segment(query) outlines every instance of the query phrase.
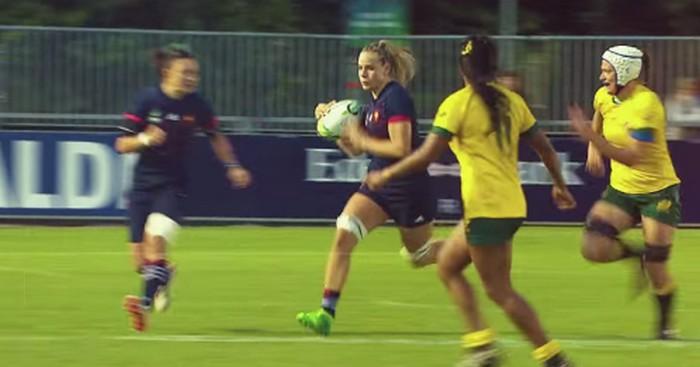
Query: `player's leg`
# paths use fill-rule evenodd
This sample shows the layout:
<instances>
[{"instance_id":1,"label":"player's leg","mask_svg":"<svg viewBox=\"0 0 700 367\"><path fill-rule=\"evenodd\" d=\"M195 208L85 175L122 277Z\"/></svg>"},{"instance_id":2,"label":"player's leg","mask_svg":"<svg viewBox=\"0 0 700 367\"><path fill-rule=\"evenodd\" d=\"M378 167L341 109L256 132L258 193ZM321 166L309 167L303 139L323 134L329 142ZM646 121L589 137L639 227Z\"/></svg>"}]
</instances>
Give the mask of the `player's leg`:
<instances>
[{"instance_id":1,"label":"player's leg","mask_svg":"<svg viewBox=\"0 0 700 367\"><path fill-rule=\"evenodd\" d=\"M128 194L128 206L129 240L128 244L131 254L132 265L137 273L141 273L143 262L143 241L145 224L148 216L150 214L153 203L153 198L148 192L133 191Z\"/></svg>"},{"instance_id":2,"label":"player's leg","mask_svg":"<svg viewBox=\"0 0 700 367\"><path fill-rule=\"evenodd\" d=\"M533 355L539 362L548 367L561 367L572 366L564 357L557 343L547 337L542 327L537 314L524 298L513 289L510 275L512 259L512 237L523 219L485 219L480 218L470 220L467 241L469 245L471 257L484 285L485 290L490 299L497 304L535 347Z\"/></svg>"},{"instance_id":3,"label":"player's leg","mask_svg":"<svg viewBox=\"0 0 700 367\"><path fill-rule=\"evenodd\" d=\"M655 294L658 307L657 339L669 339L673 338L675 333L672 327L671 316L673 298L676 292L676 285L668 269L667 262L670 255L675 227L659 222L651 218L643 217L643 221L645 240L644 262L646 271L648 275Z\"/></svg>"},{"instance_id":4,"label":"player's leg","mask_svg":"<svg viewBox=\"0 0 700 367\"><path fill-rule=\"evenodd\" d=\"M382 224L389 218L384 211L373 199L363 193L355 193L348 201L343 211L337 220L335 236L331 246L326 266L323 295L320 309L313 312L302 312L297 315L297 320L304 326L321 335L329 335L332 320L335 316L336 308L349 273L352 252L358 242L362 239L373 229Z\"/></svg>"},{"instance_id":5,"label":"player's leg","mask_svg":"<svg viewBox=\"0 0 700 367\"><path fill-rule=\"evenodd\" d=\"M150 194L143 192L134 191L129 194L129 204L128 211L130 231L129 245L131 250L131 258L136 271L141 274L143 269L144 253L144 230L147 218L150 213L152 202L152 198ZM132 322L132 326L136 331L141 331L145 330L147 321L146 317L146 313L141 304L141 297L129 295L125 297L123 305L124 309L129 313Z\"/></svg>"},{"instance_id":6,"label":"player's leg","mask_svg":"<svg viewBox=\"0 0 700 367\"><path fill-rule=\"evenodd\" d=\"M656 337L660 339L671 339L676 335L673 329L671 316L674 297L676 293L676 285L668 269L668 260L670 256L676 226L680 220L680 200L678 196L678 187L674 186L659 193L660 197L655 198L642 208L642 223L645 242L644 261L646 270L652 285L657 303L658 316L656 332Z\"/></svg>"},{"instance_id":7,"label":"player's leg","mask_svg":"<svg viewBox=\"0 0 700 367\"><path fill-rule=\"evenodd\" d=\"M484 367L497 366L499 362L498 352L494 345L494 333L488 326L479 309L477 300L471 284L467 280L463 273L464 269L471 263L471 258L466 240L466 234L464 222L460 222L445 241L438 256L438 273L440 278L457 307L459 312L465 323L465 330L469 331L462 337L464 354L464 359L462 363L466 366L475 366Z\"/></svg>"},{"instance_id":8,"label":"player's leg","mask_svg":"<svg viewBox=\"0 0 700 367\"><path fill-rule=\"evenodd\" d=\"M146 219L143 232L142 250L143 260L141 271L143 282L143 292L141 297L129 295L124 298L124 308L131 314L134 327L138 332L146 329L146 314L152 307L157 294L161 293L167 295L167 289L171 276L171 270L167 261L166 253L167 245L173 242L180 227L178 222L181 217L181 198L174 189L166 188L161 190L149 193L152 203L151 210ZM168 299L161 301L161 310L167 307Z\"/></svg>"},{"instance_id":9,"label":"player's leg","mask_svg":"<svg viewBox=\"0 0 700 367\"><path fill-rule=\"evenodd\" d=\"M612 262L631 257L637 257L641 254L641 249L636 249L628 244L620 240L618 235L634 225L634 217L626 210L617 205L604 200L600 200L594 204L589 213L586 220L581 251L583 257L590 261L602 263Z\"/></svg>"},{"instance_id":10,"label":"player's leg","mask_svg":"<svg viewBox=\"0 0 700 367\"><path fill-rule=\"evenodd\" d=\"M606 263L629 259L632 272L632 296L639 296L648 286L648 281L644 272L642 259L643 247L639 245L634 245L620 238L619 234L634 226L639 216L639 206L637 200L631 196L617 191L609 187L603 195L603 199L595 203L586 220L581 251L584 258L592 262L601 263Z\"/></svg>"},{"instance_id":11,"label":"player's leg","mask_svg":"<svg viewBox=\"0 0 700 367\"><path fill-rule=\"evenodd\" d=\"M152 307L158 311L163 311L168 308L170 302L169 289L174 273L174 267L167 259L167 246L175 242L176 237L180 229L180 224L182 216L182 203L183 197L176 189L166 188L158 193L155 199L152 212L148 217L145 228L144 265L144 288L143 303L144 307Z\"/></svg>"},{"instance_id":12,"label":"player's leg","mask_svg":"<svg viewBox=\"0 0 700 367\"><path fill-rule=\"evenodd\" d=\"M399 227L400 233L403 246L400 251L401 256L407 260L414 268L421 268L436 263L440 250L444 243L444 239L432 238L433 230L433 222L416 227Z\"/></svg>"},{"instance_id":13,"label":"player's leg","mask_svg":"<svg viewBox=\"0 0 700 367\"><path fill-rule=\"evenodd\" d=\"M392 199L388 206L388 213L396 222L399 228L403 246L400 251L401 256L409 262L414 268L421 268L436 263L439 251L445 240L433 238L433 221L436 215L435 200L430 193L429 182L417 181L411 190L401 191L392 194Z\"/></svg>"},{"instance_id":14,"label":"player's leg","mask_svg":"<svg viewBox=\"0 0 700 367\"><path fill-rule=\"evenodd\" d=\"M142 242L130 242L128 244L131 254L132 265L137 273L141 273L144 259ZM141 241L143 236L141 234ZM143 232L143 229L140 231ZM145 226L145 221L144 224Z\"/></svg>"}]
</instances>

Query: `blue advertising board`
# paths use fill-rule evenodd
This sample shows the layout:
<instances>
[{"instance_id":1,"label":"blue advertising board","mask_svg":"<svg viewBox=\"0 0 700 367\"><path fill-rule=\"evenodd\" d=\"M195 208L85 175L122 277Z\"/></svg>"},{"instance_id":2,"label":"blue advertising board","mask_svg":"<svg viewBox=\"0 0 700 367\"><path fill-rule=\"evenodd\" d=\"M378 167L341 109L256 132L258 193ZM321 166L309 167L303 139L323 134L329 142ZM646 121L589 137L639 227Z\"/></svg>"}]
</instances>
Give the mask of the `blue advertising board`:
<instances>
[{"instance_id":1,"label":"blue advertising board","mask_svg":"<svg viewBox=\"0 0 700 367\"><path fill-rule=\"evenodd\" d=\"M356 190L365 174L368 161L364 158L350 158L341 153L332 142L310 136L235 135L231 137L242 162L253 172L254 182L250 189L232 190L224 176L224 170L213 154L205 137L194 138L187 157L189 177L185 214L189 217L274 221L333 220L339 213L348 197ZM124 195L129 189L133 168L138 158L136 154L118 155L112 147L117 134L106 133L34 132L1 132L0 137L0 218L61 218L72 217L95 219L123 217L128 204ZM574 211L560 212L553 206L550 195L551 187L547 170L529 147L521 147L519 168L524 190L528 199L528 220L540 222L581 222L593 202L599 198L607 183L607 178L595 178L584 172L586 146L574 138L552 138L563 165L563 172L579 205ZM678 173L682 180L683 223L700 223L700 199L693 188L700 184L700 175L694 167L692 157L700 154L700 145L681 141L669 143ZM459 196L459 170L453 155L448 154L428 168L433 179L440 219L459 219L462 211Z\"/></svg>"}]
</instances>

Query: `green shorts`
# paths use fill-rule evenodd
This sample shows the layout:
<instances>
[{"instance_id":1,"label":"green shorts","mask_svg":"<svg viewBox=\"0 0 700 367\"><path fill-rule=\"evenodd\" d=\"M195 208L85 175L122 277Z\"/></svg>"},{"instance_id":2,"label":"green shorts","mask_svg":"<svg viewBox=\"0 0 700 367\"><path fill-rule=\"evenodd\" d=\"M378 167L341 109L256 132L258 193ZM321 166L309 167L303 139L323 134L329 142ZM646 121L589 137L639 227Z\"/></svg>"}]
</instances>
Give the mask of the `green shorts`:
<instances>
[{"instance_id":1,"label":"green shorts","mask_svg":"<svg viewBox=\"0 0 700 367\"><path fill-rule=\"evenodd\" d=\"M680 222L681 216L681 207L679 193L679 185L675 184L664 189L654 192L646 194L628 194L617 190L608 185L602 196L602 200L612 204L620 208L633 217L635 221L639 221L641 217L647 217L655 219L661 222L675 227Z\"/></svg>"},{"instance_id":2,"label":"green shorts","mask_svg":"<svg viewBox=\"0 0 700 367\"><path fill-rule=\"evenodd\" d=\"M474 246L495 245L501 245L511 240L514 235L522 224L525 218L472 218L467 220L466 227L466 235L469 244Z\"/></svg>"}]
</instances>

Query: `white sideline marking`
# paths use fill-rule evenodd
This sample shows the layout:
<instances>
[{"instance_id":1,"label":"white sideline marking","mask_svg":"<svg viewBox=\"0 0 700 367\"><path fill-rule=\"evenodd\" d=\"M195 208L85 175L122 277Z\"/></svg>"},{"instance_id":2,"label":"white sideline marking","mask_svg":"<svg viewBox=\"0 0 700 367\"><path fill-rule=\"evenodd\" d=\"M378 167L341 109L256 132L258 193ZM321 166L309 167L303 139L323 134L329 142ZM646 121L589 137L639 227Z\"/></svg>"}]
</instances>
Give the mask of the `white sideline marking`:
<instances>
[{"instance_id":1,"label":"white sideline marking","mask_svg":"<svg viewBox=\"0 0 700 367\"><path fill-rule=\"evenodd\" d=\"M129 336L113 337L108 339L127 341L145 341L168 342L218 343L234 343L238 344L261 343L273 343L284 344L299 343L348 344L363 345L367 344L404 345L451 345L459 343L459 339L449 340L414 339L392 338L375 339L369 338L325 338L316 336L298 337L236 337L214 336L188 335L170 335L148 336L137 335L135 336Z\"/></svg>"},{"instance_id":2,"label":"white sideline marking","mask_svg":"<svg viewBox=\"0 0 700 367\"><path fill-rule=\"evenodd\" d=\"M71 278L71 276L59 273L46 271L36 270L24 268L17 268L0 266L0 272L11 272L29 274L36 275L40 275L50 277Z\"/></svg>"},{"instance_id":3,"label":"white sideline marking","mask_svg":"<svg viewBox=\"0 0 700 367\"><path fill-rule=\"evenodd\" d=\"M378 305L387 306L406 308L431 309L453 309L454 307L447 303L439 305L437 304L425 304L415 303L399 302L384 300L386 301L378 301L372 302Z\"/></svg>"},{"instance_id":4,"label":"white sideline marking","mask_svg":"<svg viewBox=\"0 0 700 367\"><path fill-rule=\"evenodd\" d=\"M267 251L248 251L242 250L220 251L200 251L194 250L190 251L184 250L179 252L180 256L187 255L227 255L235 257L240 257L263 256L268 255L277 257L282 256L294 257L311 256L326 256L329 251L289 251L285 252ZM0 255L5 256L97 256L130 256L130 251L127 250L123 251L82 251L38 252L15 252L11 251L5 252L0 251ZM378 255L383 256L398 256L396 252L359 252L352 255L355 256L369 257Z\"/></svg>"},{"instance_id":5,"label":"white sideline marking","mask_svg":"<svg viewBox=\"0 0 700 367\"><path fill-rule=\"evenodd\" d=\"M20 335L16 336L0 335L0 341L12 341L21 342L93 340L97 339L117 341L193 343L220 343L243 344L269 343L278 344L314 344L393 345L431 346L442 345L460 345L459 334L449 339L392 338L346 338L342 336L325 338L314 336L285 337L279 336L238 337L195 335L155 335L89 336L62 336ZM673 349L690 348L699 348L700 340L657 341L651 340L613 339L609 338L597 339L559 338L558 341L562 343L565 348L578 349L617 349L646 350L652 347ZM529 343L520 338L501 337L497 340L504 345L530 348Z\"/></svg>"},{"instance_id":6,"label":"white sideline marking","mask_svg":"<svg viewBox=\"0 0 700 367\"><path fill-rule=\"evenodd\" d=\"M232 343L236 344L255 343L315 343L338 344L373 345L379 344L388 345L410 345L423 346L446 345L460 345L459 335L449 339L422 339L400 338L357 338L331 337L327 338L317 337L234 337L190 335L159 335L155 336L137 335L131 336L112 337L108 338L114 340L170 342L217 343ZM643 350L653 347L676 348L700 347L700 341L670 341L640 340L608 339L558 339L566 347L579 349L596 348L621 348ZM508 338L500 337L499 342L507 345L529 347L529 343L519 338Z\"/></svg>"}]
</instances>

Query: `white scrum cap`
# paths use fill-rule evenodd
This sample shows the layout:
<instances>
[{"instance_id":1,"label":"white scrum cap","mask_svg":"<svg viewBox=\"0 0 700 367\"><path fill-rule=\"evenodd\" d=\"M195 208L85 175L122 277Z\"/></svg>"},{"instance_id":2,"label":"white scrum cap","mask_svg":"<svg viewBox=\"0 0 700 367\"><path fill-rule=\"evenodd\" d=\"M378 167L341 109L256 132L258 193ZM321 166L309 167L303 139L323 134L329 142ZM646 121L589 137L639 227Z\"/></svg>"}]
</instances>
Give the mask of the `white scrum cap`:
<instances>
[{"instance_id":1,"label":"white scrum cap","mask_svg":"<svg viewBox=\"0 0 700 367\"><path fill-rule=\"evenodd\" d=\"M641 71L643 62L642 59L644 54L641 50L635 47L623 45L620 45L611 47L604 52L601 58L611 64L616 74L616 84L623 86L627 85L630 81L638 78Z\"/></svg>"}]
</instances>

